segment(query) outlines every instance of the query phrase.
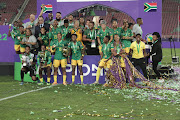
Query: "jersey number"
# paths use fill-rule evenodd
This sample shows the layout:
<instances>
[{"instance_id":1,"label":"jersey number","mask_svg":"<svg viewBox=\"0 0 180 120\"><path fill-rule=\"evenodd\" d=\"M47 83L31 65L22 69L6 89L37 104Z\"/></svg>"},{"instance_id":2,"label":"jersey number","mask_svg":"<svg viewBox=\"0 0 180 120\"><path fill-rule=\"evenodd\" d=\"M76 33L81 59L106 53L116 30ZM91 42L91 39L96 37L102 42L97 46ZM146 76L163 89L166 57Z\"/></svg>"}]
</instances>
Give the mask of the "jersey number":
<instances>
[{"instance_id":1,"label":"jersey number","mask_svg":"<svg viewBox=\"0 0 180 120\"><path fill-rule=\"evenodd\" d=\"M0 34L0 40L7 40L7 34L2 34L4 35ZM2 38L3 37L5 38Z\"/></svg>"}]
</instances>

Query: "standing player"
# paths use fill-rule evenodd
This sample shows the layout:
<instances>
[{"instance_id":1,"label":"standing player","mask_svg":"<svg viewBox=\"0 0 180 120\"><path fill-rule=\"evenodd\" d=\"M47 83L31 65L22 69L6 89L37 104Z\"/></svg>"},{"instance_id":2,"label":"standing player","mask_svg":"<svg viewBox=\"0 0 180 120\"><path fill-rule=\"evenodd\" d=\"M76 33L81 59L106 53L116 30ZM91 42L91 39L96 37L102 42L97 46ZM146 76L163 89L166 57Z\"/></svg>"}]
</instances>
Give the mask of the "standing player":
<instances>
[{"instance_id":1,"label":"standing player","mask_svg":"<svg viewBox=\"0 0 180 120\"><path fill-rule=\"evenodd\" d=\"M38 39L40 41L41 45L45 45L47 51L49 49L49 45L50 41L48 35L47 33L46 35L46 31L45 27L41 27L41 28Z\"/></svg>"},{"instance_id":2,"label":"standing player","mask_svg":"<svg viewBox=\"0 0 180 120\"><path fill-rule=\"evenodd\" d=\"M101 57L97 71L96 76L96 82L95 80L94 84L99 84L99 80L100 74L101 69L104 68L104 69L107 68L106 70L108 70L112 64L112 59L111 61L112 55L112 54L114 50L113 44L112 44L108 41L110 40L110 36L105 36L103 41L105 42L102 44L102 46ZM108 81L106 81L106 84L108 84Z\"/></svg>"},{"instance_id":3,"label":"standing player","mask_svg":"<svg viewBox=\"0 0 180 120\"><path fill-rule=\"evenodd\" d=\"M113 38L112 43L114 42L114 38L115 34L119 35L119 38L121 33L122 28L118 27L118 24L117 19L113 19L112 22L113 29L112 27L111 32L113 34Z\"/></svg>"},{"instance_id":4,"label":"standing player","mask_svg":"<svg viewBox=\"0 0 180 120\"><path fill-rule=\"evenodd\" d=\"M24 27L23 26L19 26L19 33L17 34L17 38L20 42L20 53L23 54L25 53L25 49L26 45L22 44L21 44L23 39L25 36Z\"/></svg>"},{"instance_id":5,"label":"standing player","mask_svg":"<svg viewBox=\"0 0 180 120\"><path fill-rule=\"evenodd\" d=\"M121 40L123 47L124 48L126 53L128 54L130 49L132 38L133 40L133 35L131 29L128 28L129 24L128 26L128 22L124 22L123 25L124 26L122 30L121 31Z\"/></svg>"},{"instance_id":6,"label":"standing player","mask_svg":"<svg viewBox=\"0 0 180 120\"><path fill-rule=\"evenodd\" d=\"M53 49L57 49L56 50L53 63L54 69L54 81L53 85L57 84L57 74L59 66L61 65L62 70L63 74L63 84L66 85L67 85L66 78L66 70L67 60L67 56L64 56L63 54L63 50L66 45L67 47L67 43L66 41L62 39L62 34L60 33L57 34L58 38L58 41L55 42L55 46L53 46Z\"/></svg>"},{"instance_id":7,"label":"standing player","mask_svg":"<svg viewBox=\"0 0 180 120\"><path fill-rule=\"evenodd\" d=\"M87 49L86 50L87 55L97 55L98 53L97 47L96 47L98 43L97 41L97 37L98 29L95 29L94 24L94 22L90 22L89 25L89 29L86 29L83 36L83 40L85 44Z\"/></svg>"},{"instance_id":8,"label":"standing player","mask_svg":"<svg viewBox=\"0 0 180 120\"><path fill-rule=\"evenodd\" d=\"M62 39L66 41L68 43L69 43L71 39L70 34L71 36L71 31L73 27L71 26L69 26L69 22L66 18L64 21L64 25L62 26L61 27Z\"/></svg>"},{"instance_id":9,"label":"standing player","mask_svg":"<svg viewBox=\"0 0 180 120\"><path fill-rule=\"evenodd\" d=\"M69 21L69 26L74 27L73 16L74 15L69 15L68 19Z\"/></svg>"},{"instance_id":10,"label":"standing player","mask_svg":"<svg viewBox=\"0 0 180 120\"><path fill-rule=\"evenodd\" d=\"M19 34L18 26L18 22L16 20L14 23L14 27L13 25L10 25L9 26L9 30L8 35L10 38L10 35L15 42L14 45L14 48L16 52L16 54L20 54L20 40L17 39L17 35ZM14 28L11 30L11 26Z\"/></svg>"},{"instance_id":11,"label":"standing player","mask_svg":"<svg viewBox=\"0 0 180 120\"><path fill-rule=\"evenodd\" d=\"M37 63L39 67L39 73L40 81L39 85L42 85L43 83L42 71L45 69L47 70L47 85L50 85L51 69L51 64L52 66L51 59L51 53L50 52L46 50L46 46L45 45L41 45L41 51L38 52L37 59Z\"/></svg>"},{"instance_id":12,"label":"standing player","mask_svg":"<svg viewBox=\"0 0 180 120\"><path fill-rule=\"evenodd\" d=\"M59 21L55 20L54 19L53 26L50 27L49 36L50 42L51 40L50 45L51 52L54 56L55 53L55 50L52 49L52 47L57 40L57 34L61 32L58 26L58 22Z\"/></svg>"},{"instance_id":13,"label":"standing player","mask_svg":"<svg viewBox=\"0 0 180 120\"><path fill-rule=\"evenodd\" d=\"M78 66L80 73L81 84L83 84L83 73L82 69L83 61L84 53L84 49L81 43L82 42L76 41L77 37L77 36L76 34L72 34L72 43L71 41L68 47L70 49L68 59L68 63L70 63L70 56L72 52L72 58L71 62L72 66L72 84L74 84L75 78L75 69L78 63Z\"/></svg>"},{"instance_id":14,"label":"standing player","mask_svg":"<svg viewBox=\"0 0 180 120\"><path fill-rule=\"evenodd\" d=\"M30 53L30 48L31 47L27 46L26 45L25 52L22 56L22 61L21 76L21 84L19 85L23 85L24 73L27 74L28 71L30 71L30 75L33 81L35 81L39 79L37 78L36 77L36 73L35 75L36 69L35 64L36 66L36 60L34 54Z\"/></svg>"},{"instance_id":15,"label":"standing player","mask_svg":"<svg viewBox=\"0 0 180 120\"><path fill-rule=\"evenodd\" d=\"M113 40L113 36L109 28L106 27L106 22L103 20L101 20L101 29L99 29L97 36L98 41L99 45L99 52L102 53L101 51L104 38L106 37L104 36L110 36L110 38L109 42L111 42Z\"/></svg>"},{"instance_id":16,"label":"standing player","mask_svg":"<svg viewBox=\"0 0 180 120\"><path fill-rule=\"evenodd\" d=\"M80 41L83 45L82 40L82 30L79 26L79 22L80 21L76 20L74 22L74 27L71 32L71 34L77 34L77 41Z\"/></svg>"}]
</instances>

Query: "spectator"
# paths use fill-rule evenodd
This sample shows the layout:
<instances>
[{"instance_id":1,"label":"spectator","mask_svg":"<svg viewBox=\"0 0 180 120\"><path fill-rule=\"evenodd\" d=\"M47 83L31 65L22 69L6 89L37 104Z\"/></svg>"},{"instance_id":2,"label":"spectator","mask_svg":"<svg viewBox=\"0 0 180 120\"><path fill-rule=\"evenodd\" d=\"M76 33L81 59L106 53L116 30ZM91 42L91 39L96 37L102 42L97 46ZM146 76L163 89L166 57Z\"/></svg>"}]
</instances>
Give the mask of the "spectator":
<instances>
[{"instance_id":1,"label":"spectator","mask_svg":"<svg viewBox=\"0 0 180 120\"><path fill-rule=\"evenodd\" d=\"M38 51L37 50L38 47L37 40L33 34L32 33L31 29L26 29L25 33L26 32L25 38L24 36L23 40L19 43L26 45L30 47L31 53L36 54L36 56Z\"/></svg>"},{"instance_id":2,"label":"spectator","mask_svg":"<svg viewBox=\"0 0 180 120\"><path fill-rule=\"evenodd\" d=\"M61 16L61 12L57 12L56 15L56 19L58 23L58 26L63 26L64 24L64 20L60 18L63 16ZM52 23L53 23L53 22L52 21Z\"/></svg>"},{"instance_id":3,"label":"spectator","mask_svg":"<svg viewBox=\"0 0 180 120\"><path fill-rule=\"evenodd\" d=\"M70 26L74 27L73 16L74 15L69 15L68 19L69 21L69 26Z\"/></svg>"},{"instance_id":4,"label":"spectator","mask_svg":"<svg viewBox=\"0 0 180 120\"><path fill-rule=\"evenodd\" d=\"M35 26L38 22L38 19L35 20L35 15L33 14L31 14L29 20L30 18L30 21L25 23L24 25L25 31L27 28L31 30L33 35L35 35ZM40 16L44 15L43 14L44 4L42 5L42 9L39 15Z\"/></svg>"},{"instance_id":5,"label":"spectator","mask_svg":"<svg viewBox=\"0 0 180 120\"><path fill-rule=\"evenodd\" d=\"M99 53L97 47L98 42L97 41L97 35L98 29L95 29L94 24L94 22L90 22L89 25L89 29L85 30L83 37L84 44L86 45L86 51L87 55L98 55Z\"/></svg>"},{"instance_id":6,"label":"spectator","mask_svg":"<svg viewBox=\"0 0 180 120\"><path fill-rule=\"evenodd\" d=\"M134 38L133 41L136 41L135 37L137 36L135 35L139 33L142 37L143 32L141 26L142 24L143 26L143 19L141 18L137 18L136 20L137 24L134 25L132 30Z\"/></svg>"},{"instance_id":7,"label":"spectator","mask_svg":"<svg viewBox=\"0 0 180 120\"><path fill-rule=\"evenodd\" d=\"M51 12L52 13L48 13L48 19L46 16L45 23L52 25L53 23L53 13Z\"/></svg>"},{"instance_id":8,"label":"spectator","mask_svg":"<svg viewBox=\"0 0 180 120\"><path fill-rule=\"evenodd\" d=\"M50 25L46 23L44 23L44 19L43 16L39 16L38 19L38 24L35 28L35 37L38 38L39 36L40 30L43 26L45 29L47 33L49 30Z\"/></svg>"},{"instance_id":9,"label":"spectator","mask_svg":"<svg viewBox=\"0 0 180 120\"><path fill-rule=\"evenodd\" d=\"M84 31L85 25L85 21L83 17L82 17L79 19L80 27L82 30L83 31Z\"/></svg>"}]
</instances>

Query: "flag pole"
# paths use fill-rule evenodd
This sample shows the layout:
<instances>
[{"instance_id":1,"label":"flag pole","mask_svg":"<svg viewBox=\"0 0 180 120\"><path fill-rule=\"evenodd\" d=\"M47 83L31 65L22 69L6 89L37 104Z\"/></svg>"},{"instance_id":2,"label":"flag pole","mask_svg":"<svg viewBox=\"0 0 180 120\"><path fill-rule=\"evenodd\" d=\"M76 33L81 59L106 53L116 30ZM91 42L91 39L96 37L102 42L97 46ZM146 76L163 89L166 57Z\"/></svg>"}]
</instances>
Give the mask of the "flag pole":
<instances>
[{"instance_id":1,"label":"flag pole","mask_svg":"<svg viewBox=\"0 0 180 120\"><path fill-rule=\"evenodd\" d=\"M178 43L179 41L179 35L180 29L179 31L180 27L179 29L180 25L179 27L180 18L179 11L179 5L178 8Z\"/></svg>"}]
</instances>

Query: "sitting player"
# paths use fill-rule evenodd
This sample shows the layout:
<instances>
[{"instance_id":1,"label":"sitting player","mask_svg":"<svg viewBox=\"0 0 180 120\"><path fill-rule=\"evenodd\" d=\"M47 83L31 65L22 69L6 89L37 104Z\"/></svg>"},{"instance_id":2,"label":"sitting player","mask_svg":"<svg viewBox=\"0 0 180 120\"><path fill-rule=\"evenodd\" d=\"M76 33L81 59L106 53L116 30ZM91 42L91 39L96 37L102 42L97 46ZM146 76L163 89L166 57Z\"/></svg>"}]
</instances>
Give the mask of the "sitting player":
<instances>
[{"instance_id":1,"label":"sitting player","mask_svg":"<svg viewBox=\"0 0 180 120\"><path fill-rule=\"evenodd\" d=\"M70 50L69 49L68 63L70 63L70 56L72 52L72 62L71 60L72 68L72 84L74 84L75 78L75 69L78 63L78 67L80 72L81 84L83 84L83 73L82 69L83 61L84 53L84 49L81 42L80 41L76 41L77 37L77 36L76 34L72 34L72 38L71 36L72 41L70 43L68 47Z\"/></svg>"},{"instance_id":2,"label":"sitting player","mask_svg":"<svg viewBox=\"0 0 180 120\"><path fill-rule=\"evenodd\" d=\"M47 51L49 48L49 42L50 44L49 38L47 33L46 35L46 31L45 27L41 27L41 28L38 39L40 41L41 45L45 45Z\"/></svg>"},{"instance_id":3,"label":"sitting player","mask_svg":"<svg viewBox=\"0 0 180 120\"><path fill-rule=\"evenodd\" d=\"M30 52L30 47L28 46L25 47L25 52L22 56L22 61L21 76L21 84L19 85L23 85L24 73L27 74L28 71L30 71L30 75L33 81L35 81L39 79L37 78L36 77L36 72L35 74L36 70L36 66L35 68L36 62L35 55L31 53Z\"/></svg>"},{"instance_id":4,"label":"sitting player","mask_svg":"<svg viewBox=\"0 0 180 120\"><path fill-rule=\"evenodd\" d=\"M52 45L52 50L56 49L55 52L56 50L53 63L54 69L54 81L53 85L57 84L57 74L59 66L61 65L62 70L63 74L63 84L66 85L67 85L66 80L66 70L67 60L67 56L68 54L64 56L63 54L63 50L66 45L67 48L67 42L64 40L62 40L62 34L60 33L57 34L58 40L58 42L57 40L53 46Z\"/></svg>"},{"instance_id":5,"label":"sitting player","mask_svg":"<svg viewBox=\"0 0 180 120\"><path fill-rule=\"evenodd\" d=\"M114 50L113 44L112 44L109 42L110 38L110 36L105 36L103 41L105 42L102 44L102 50L100 51L101 53L101 60L100 60L96 75L96 82L95 80L94 84L99 84L99 82L100 72L102 68L106 68L107 67L106 71L107 70L108 70L112 64L112 59L111 61L112 55L112 54ZM106 84L108 84L108 81L106 81Z\"/></svg>"},{"instance_id":6,"label":"sitting player","mask_svg":"<svg viewBox=\"0 0 180 120\"><path fill-rule=\"evenodd\" d=\"M37 63L39 67L39 71L40 83L37 84L42 85L43 83L42 70L46 69L47 71L47 85L50 85L51 69L51 64L52 66L51 59L51 54L47 49L46 51L46 46L45 45L41 45L41 51L38 52L37 59Z\"/></svg>"}]
</instances>

